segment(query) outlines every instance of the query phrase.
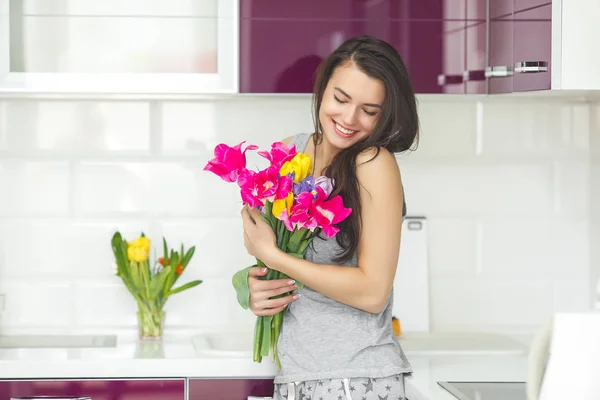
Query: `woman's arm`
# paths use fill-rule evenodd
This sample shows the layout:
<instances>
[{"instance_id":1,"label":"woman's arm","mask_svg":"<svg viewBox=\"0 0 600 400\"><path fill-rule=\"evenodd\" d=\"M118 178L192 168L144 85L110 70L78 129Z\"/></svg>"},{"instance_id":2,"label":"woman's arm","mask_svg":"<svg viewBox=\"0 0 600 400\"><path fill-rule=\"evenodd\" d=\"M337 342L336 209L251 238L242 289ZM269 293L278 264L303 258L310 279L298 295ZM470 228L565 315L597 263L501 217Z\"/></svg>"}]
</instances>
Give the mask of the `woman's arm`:
<instances>
[{"instance_id":1,"label":"woman's arm","mask_svg":"<svg viewBox=\"0 0 600 400\"><path fill-rule=\"evenodd\" d=\"M380 313L385 306L393 284L399 255L402 223L403 195L400 172L395 157L383 148L374 160L362 164L372 158L375 153L374 149L360 155L357 161L357 176L361 187L360 192L362 211L362 229L358 246L358 267L351 267L317 264L291 256L275 248L263 256L263 260L268 267L280 271L319 292L335 300L372 313Z\"/></svg>"}]
</instances>

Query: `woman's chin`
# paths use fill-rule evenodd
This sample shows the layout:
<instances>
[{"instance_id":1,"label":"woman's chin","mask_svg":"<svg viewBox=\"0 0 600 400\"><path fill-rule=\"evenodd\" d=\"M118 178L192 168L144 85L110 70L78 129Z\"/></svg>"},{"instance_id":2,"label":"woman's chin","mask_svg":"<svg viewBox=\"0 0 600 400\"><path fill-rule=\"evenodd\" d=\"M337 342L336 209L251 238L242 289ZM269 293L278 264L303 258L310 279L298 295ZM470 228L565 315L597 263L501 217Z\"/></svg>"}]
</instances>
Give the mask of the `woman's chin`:
<instances>
[{"instance_id":1,"label":"woman's chin","mask_svg":"<svg viewBox=\"0 0 600 400\"><path fill-rule=\"evenodd\" d=\"M345 149L353 145L356 141L356 135L346 136L339 135L335 132L326 132L325 135L328 142L334 147L338 149Z\"/></svg>"}]
</instances>

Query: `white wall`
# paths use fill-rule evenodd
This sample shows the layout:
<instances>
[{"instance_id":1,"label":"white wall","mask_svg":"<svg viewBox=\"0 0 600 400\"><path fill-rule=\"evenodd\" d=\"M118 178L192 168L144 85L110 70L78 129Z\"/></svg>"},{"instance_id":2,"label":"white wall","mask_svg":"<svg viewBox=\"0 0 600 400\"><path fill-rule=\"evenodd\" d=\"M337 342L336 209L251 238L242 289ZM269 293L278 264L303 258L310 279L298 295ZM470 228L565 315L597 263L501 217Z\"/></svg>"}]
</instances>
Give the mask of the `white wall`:
<instances>
[{"instance_id":1,"label":"white wall","mask_svg":"<svg viewBox=\"0 0 600 400\"><path fill-rule=\"evenodd\" d=\"M118 278L113 276L110 238L117 227L130 239L143 230L157 243L163 234L171 244L197 245L196 255L181 281L204 278L205 284L169 299L167 321L169 327L237 325L252 326L254 317L238 307L230 281L233 272L252 263L243 246L238 196L235 187L202 170L215 145L222 142L233 144L243 140L266 147L273 141L295 133L311 130L310 98L304 96L259 96L188 102L8 100L0 102L0 291L6 294L6 308L2 321L5 331L44 327L98 330L135 325L135 304ZM404 181L409 215L422 215L430 218L432 323L435 330L528 330L545 321L553 311L589 309L590 128L591 104L544 99L475 99L426 97L420 99L422 137L418 152L399 157Z\"/></svg>"},{"instance_id":2,"label":"white wall","mask_svg":"<svg viewBox=\"0 0 600 400\"><path fill-rule=\"evenodd\" d=\"M591 177L590 181L591 191L591 210L590 251L591 259L590 290L594 300L598 302L598 307L600 307L600 293L597 293L597 284L600 283L600 187L600 100L591 106L591 135L590 139L591 149Z\"/></svg>"}]
</instances>

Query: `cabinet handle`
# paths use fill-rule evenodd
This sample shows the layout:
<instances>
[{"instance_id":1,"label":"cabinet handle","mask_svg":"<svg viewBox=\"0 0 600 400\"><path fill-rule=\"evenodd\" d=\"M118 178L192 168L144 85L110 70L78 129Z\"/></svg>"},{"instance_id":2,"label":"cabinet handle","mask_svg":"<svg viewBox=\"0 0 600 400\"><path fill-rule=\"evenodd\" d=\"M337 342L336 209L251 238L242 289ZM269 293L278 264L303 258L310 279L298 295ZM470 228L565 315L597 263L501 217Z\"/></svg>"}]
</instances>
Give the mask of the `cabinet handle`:
<instances>
[{"instance_id":1,"label":"cabinet handle","mask_svg":"<svg viewBox=\"0 0 600 400\"><path fill-rule=\"evenodd\" d=\"M486 67L485 73L485 77L487 78L498 77L508 77L513 75L513 71L511 67L509 66L493 66L491 67Z\"/></svg>"},{"instance_id":2,"label":"cabinet handle","mask_svg":"<svg viewBox=\"0 0 600 400\"><path fill-rule=\"evenodd\" d=\"M522 61L520 62L516 62L514 70L518 73L527 73L548 72L548 61Z\"/></svg>"},{"instance_id":3,"label":"cabinet handle","mask_svg":"<svg viewBox=\"0 0 600 400\"><path fill-rule=\"evenodd\" d=\"M463 82L463 75L449 75L441 74L437 76L437 82L439 86L443 86L453 84L462 84Z\"/></svg>"},{"instance_id":4,"label":"cabinet handle","mask_svg":"<svg viewBox=\"0 0 600 400\"><path fill-rule=\"evenodd\" d=\"M484 81L486 77L486 71L484 70L467 70L463 72L463 77L464 81Z\"/></svg>"}]
</instances>

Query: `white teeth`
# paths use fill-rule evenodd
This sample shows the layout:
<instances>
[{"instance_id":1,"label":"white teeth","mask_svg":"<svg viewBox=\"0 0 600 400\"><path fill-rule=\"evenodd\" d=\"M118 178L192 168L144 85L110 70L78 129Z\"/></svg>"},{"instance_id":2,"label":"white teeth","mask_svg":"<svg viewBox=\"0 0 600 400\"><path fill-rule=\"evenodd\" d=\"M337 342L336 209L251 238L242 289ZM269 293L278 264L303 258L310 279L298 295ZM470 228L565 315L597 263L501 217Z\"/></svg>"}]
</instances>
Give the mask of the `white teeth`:
<instances>
[{"instance_id":1,"label":"white teeth","mask_svg":"<svg viewBox=\"0 0 600 400\"><path fill-rule=\"evenodd\" d=\"M335 123L336 128L342 132L343 133L348 135L356 132L357 131L350 130L343 127L337 123Z\"/></svg>"}]
</instances>

